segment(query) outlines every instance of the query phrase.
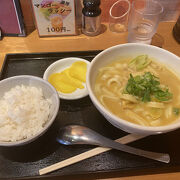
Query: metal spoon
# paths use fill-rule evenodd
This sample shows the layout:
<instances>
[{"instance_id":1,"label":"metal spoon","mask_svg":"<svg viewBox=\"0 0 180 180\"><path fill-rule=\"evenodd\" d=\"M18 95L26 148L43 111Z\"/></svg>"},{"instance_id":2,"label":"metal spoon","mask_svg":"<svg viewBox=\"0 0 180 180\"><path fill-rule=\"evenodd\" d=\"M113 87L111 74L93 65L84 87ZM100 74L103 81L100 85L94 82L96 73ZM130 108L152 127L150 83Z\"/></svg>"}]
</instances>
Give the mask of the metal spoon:
<instances>
[{"instance_id":1,"label":"metal spoon","mask_svg":"<svg viewBox=\"0 0 180 180\"><path fill-rule=\"evenodd\" d=\"M131 147L117 142L107 138L90 129L86 127L75 125L71 125L64 127L59 130L59 133L57 137L57 141L62 144L66 145L81 144L88 144L111 148L119 150L133 154L145 157L151 159L166 163L168 163L170 162L170 158L169 154L152 152L151 151L147 151L136 148Z\"/></svg>"}]
</instances>

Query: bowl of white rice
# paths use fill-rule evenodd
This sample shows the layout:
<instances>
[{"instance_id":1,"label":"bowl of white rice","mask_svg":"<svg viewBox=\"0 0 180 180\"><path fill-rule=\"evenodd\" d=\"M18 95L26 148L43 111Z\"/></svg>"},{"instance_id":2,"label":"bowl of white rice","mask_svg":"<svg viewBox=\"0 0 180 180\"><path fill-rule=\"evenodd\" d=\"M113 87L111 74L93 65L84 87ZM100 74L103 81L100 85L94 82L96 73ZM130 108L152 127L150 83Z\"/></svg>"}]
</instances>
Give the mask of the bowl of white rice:
<instances>
[{"instance_id":1,"label":"bowl of white rice","mask_svg":"<svg viewBox=\"0 0 180 180\"><path fill-rule=\"evenodd\" d=\"M33 141L45 133L51 125L55 119L59 110L60 101L57 92L53 86L49 83L41 78L33 76L25 75L19 75L21 76L16 76L5 79L0 81L0 142L0 146L14 146L23 145L29 143Z\"/></svg>"}]
</instances>

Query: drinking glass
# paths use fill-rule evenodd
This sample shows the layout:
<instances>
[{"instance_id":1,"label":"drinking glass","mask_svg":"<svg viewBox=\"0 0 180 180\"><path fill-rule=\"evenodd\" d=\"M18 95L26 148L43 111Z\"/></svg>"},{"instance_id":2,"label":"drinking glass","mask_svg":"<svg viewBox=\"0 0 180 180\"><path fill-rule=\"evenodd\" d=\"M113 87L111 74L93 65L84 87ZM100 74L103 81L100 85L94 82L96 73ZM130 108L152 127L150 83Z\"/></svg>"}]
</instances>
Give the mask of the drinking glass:
<instances>
[{"instance_id":1,"label":"drinking glass","mask_svg":"<svg viewBox=\"0 0 180 180\"><path fill-rule=\"evenodd\" d=\"M128 21L128 17L130 9L130 2L127 0L118 0L118 1L114 3L111 7L109 11L109 27L110 31L115 32L123 32L127 31Z\"/></svg>"},{"instance_id":2,"label":"drinking glass","mask_svg":"<svg viewBox=\"0 0 180 180\"><path fill-rule=\"evenodd\" d=\"M162 5L158 2L154 0L136 0L132 2L132 4L131 11L129 16L128 31L128 42L137 42L146 44L150 44L153 36L154 35L156 31L160 20L161 14L163 12L163 8Z\"/></svg>"}]
</instances>

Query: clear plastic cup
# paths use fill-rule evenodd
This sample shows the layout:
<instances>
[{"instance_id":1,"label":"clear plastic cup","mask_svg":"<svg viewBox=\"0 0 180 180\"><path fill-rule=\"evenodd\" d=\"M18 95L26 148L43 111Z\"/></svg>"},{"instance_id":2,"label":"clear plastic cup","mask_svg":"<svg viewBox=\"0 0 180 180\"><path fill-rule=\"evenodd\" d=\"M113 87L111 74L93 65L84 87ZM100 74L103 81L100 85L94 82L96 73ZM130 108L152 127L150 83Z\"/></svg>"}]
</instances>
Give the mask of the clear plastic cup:
<instances>
[{"instance_id":1,"label":"clear plastic cup","mask_svg":"<svg viewBox=\"0 0 180 180\"><path fill-rule=\"evenodd\" d=\"M127 0L118 0L118 1L114 3L111 7L109 11L109 27L110 31L119 33L127 31L128 21L128 17L130 9L130 2Z\"/></svg>"},{"instance_id":2,"label":"clear plastic cup","mask_svg":"<svg viewBox=\"0 0 180 180\"><path fill-rule=\"evenodd\" d=\"M158 2L154 0L134 0L132 4L131 11L129 16L128 31L128 42L137 42L146 44L150 44L152 40L153 35L155 34L158 26L163 9L162 5Z\"/></svg>"}]
</instances>

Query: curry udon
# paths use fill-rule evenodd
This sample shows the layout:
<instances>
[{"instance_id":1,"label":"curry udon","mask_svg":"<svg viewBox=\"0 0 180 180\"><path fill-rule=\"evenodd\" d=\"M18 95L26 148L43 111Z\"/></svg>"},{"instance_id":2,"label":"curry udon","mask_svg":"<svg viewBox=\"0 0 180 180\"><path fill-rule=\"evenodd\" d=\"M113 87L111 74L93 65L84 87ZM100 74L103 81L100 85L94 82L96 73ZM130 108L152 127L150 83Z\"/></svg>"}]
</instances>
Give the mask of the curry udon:
<instances>
[{"instance_id":1,"label":"curry udon","mask_svg":"<svg viewBox=\"0 0 180 180\"><path fill-rule=\"evenodd\" d=\"M141 55L134 58L119 59L115 60L110 64L100 69L98 75L96 79L94 90L97 97L101 104L110 111L117 116L123 119L140 125L147 126L161 126L169 124L176 120L180 115L180 80L176 74L175 74L169 69L166 66L159 63L146 55Z\"/></svg>"}]
</instances>

